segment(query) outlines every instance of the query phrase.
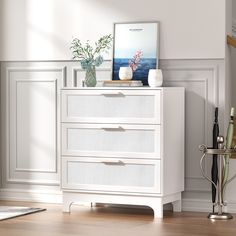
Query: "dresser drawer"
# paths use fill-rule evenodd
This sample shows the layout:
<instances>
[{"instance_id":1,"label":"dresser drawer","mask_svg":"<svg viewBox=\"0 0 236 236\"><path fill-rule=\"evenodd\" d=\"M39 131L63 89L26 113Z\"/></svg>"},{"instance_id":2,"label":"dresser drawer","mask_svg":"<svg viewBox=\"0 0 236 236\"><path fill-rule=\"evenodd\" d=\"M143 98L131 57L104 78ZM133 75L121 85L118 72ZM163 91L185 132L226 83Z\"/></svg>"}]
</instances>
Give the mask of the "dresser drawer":
<instances>
[{"instance_id":1,"label":"dresser drawer","mask_svg":"<svg viewBox=\"0 0 236 236\"><path fill-rule=\"evenodd\" d=\"M141 158L145 157L158 159L161 155L160 144L160 125L128 125L120 124L116 125L112 124L84 124L62 123L62 155L85 156L103 156L126 157L136 157Z\"/></svg>"},{"instance_id":2,"label":"dresser drawer","mask_svg":"<svg viewBox=\"0 0 236 236\"><path fill-rule=\"evenodd\" d=\"M80 90L62 90L62 122L98 123L125 123L158 124L160 123L161 111L161 90L87 90Z\"/></svg>"},{"instance_id":3,"label":"dresser drawer","mask_svg":"<svg viewBox=\"0 0 236 236\"><path fill-rule=\"evenodd\" d=\"M161 193L161 185L160 160L142 160L126 159L104 158L90 158L62 157L62 188L65 189L81 190L96 191L136 192L151 193Z\"/></svg>"}]
</instances>

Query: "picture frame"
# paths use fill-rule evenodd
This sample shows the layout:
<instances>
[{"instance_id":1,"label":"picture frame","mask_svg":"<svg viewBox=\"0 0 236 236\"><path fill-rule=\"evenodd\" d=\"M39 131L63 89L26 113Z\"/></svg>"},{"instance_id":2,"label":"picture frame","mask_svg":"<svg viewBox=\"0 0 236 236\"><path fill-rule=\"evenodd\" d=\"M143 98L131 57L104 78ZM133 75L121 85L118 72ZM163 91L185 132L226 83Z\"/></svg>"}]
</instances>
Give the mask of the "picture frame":
<instances>
[{"instance_id":1,"label":"picture frame","mask_svg":"<svg viewBox=\"0 0 236 236\"><path fill-rule=\"evenodd\" d=\"M114 23L114 30L112 66L112 80L119 80L119 73L120 67L131 67L133 73L132 80L141 80L144 85L148 85L148 75L149 69L155 69L159 67L159 21L153 21L151 22L136 22Z\"/></svg>"}]
</instances>

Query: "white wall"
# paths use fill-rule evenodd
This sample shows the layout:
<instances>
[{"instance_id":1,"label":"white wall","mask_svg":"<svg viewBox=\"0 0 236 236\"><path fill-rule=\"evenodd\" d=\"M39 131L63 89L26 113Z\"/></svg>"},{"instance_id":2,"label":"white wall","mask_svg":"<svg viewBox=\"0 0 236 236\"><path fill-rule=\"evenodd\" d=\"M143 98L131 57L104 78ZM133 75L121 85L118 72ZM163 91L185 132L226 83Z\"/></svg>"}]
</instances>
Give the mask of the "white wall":
<instances>
[{"instance_id":1,"label":"white wall","mask_svg":"<svg viewBox=\"0 0 236 236\"><path fill-rule=\"evenodd\" d=\"M232 48L231 49L231 55L232 75L232 92L233 106L236 107L236 92L235 94L236 88L236 66L235 68L236 62L236 49ZM232 14L233 26L235 29L236 30L236 1L234 0L232 2ZM236 35L236 31L234 31L233 32L234 38Z\"/></svg>"},{"instance_id":2,"label":"white wall","mask_svg":"<svg viewBox=\"0 0 236 236\"><path fill-rule=\"evenodd\" d=\"M161 47L160 58L165 59L208 58L224 58L225 54L224 42L225 16L225 0L180 0L176 1L170 0L145 0L147 1L125 0L59 0L0 0L1 4L0 13L2 45L0 45L0 60L62 60L71 58L69 48L72 36L77 36L82 39L95 39L104 34L112 33L113 22L134 21L157 20L161 22Z\"/></svg>"}]
</instances>

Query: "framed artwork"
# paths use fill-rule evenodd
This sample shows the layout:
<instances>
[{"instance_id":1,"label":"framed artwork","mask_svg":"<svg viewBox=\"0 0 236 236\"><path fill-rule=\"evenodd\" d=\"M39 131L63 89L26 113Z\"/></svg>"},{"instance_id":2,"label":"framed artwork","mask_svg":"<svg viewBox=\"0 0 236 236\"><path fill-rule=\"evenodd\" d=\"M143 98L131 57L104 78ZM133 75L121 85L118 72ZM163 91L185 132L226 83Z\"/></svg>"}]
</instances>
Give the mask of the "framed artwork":
<instances>
[{"instance_id":1,"label":"framed artwork","mask_svg":"<svg viewBox=\"0 0 236 236\"><path fill-rule=\"evenodd\" d=\"M133 74L132 80L141 80L145 86L149 83L147 81L149 69L154 69L158 68L159 52L159 22L138 22L136 23L114 23L114 38L113 51L112 74L112 80L119 80L119 73L120 67L131 67Z\"/></svg>"}]
</instances>

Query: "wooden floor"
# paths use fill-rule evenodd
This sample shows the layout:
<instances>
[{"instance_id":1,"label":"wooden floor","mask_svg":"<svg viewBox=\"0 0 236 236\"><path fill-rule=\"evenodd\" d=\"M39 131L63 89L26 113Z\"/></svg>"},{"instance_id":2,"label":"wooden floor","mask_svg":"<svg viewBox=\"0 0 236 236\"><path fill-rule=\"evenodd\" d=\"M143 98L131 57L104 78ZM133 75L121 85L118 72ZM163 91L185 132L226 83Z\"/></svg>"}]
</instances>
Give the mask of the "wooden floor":
<instances>
[{"instance_id":1,"label":"wooden floor","mask_svg":"<svg viewBox=\"0 0 236 236\"><path fill-rule=\"evenodd\" d=\"M148 209L131 209L112 207L97 207L73 206L71 214L61 212L61 205L50 205L30 203L0 201L0 205L32 206L30 207L46 207L47 211L42 212L2 221L0 221L0 236L81 236L79 235L88 236L92 235L95 236L117 236L133 236L131 235L140 236L192 236L204 235L211 236L232 236L236 235L236 214L234 220L222 221L211 221L206 218L206 213L192 213L186 212L180 213L164 212L164 219L158 220L153 220L152 210Z\"/></svg>"}]
</instances>

